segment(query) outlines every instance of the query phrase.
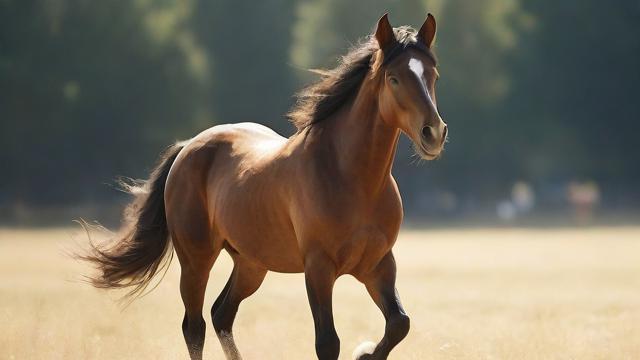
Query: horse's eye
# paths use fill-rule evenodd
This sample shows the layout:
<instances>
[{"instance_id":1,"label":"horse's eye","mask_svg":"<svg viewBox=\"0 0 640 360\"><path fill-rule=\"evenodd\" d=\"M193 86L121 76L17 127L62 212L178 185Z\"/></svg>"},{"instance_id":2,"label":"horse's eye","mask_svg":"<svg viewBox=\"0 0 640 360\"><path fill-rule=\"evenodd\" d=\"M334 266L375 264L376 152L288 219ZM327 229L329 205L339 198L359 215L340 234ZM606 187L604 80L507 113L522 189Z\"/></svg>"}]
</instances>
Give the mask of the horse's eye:
<instances>
[{"instance_id":1,"label":"horse's eye","mask_svg":"<svg viewBox=\"0 0 640 360\"><path fill-rule=\"evenodd\" d=\"M391 85L396 86L400 83L399 82L397 78L395 77L389 77L389 81Z\"/></svg>"}]
</instances>

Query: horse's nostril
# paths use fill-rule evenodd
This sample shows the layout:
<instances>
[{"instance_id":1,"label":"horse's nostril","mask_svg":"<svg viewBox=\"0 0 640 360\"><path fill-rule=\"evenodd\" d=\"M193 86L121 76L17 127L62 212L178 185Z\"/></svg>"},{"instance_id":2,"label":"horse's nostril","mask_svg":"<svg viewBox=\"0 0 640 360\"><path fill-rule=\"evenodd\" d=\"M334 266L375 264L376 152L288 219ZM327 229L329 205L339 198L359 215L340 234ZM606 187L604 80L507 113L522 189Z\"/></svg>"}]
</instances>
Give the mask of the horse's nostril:
<instances>
[{"instance_id":1,"label":"horse's nostril","mask_svg":"<svg viewBox=\"0 0 640 360\"><path fill-rule=\"evenodd\" d=\"M429 140L432 139L433 135L432 136L431 128L428 126L426 126L422 128L422 135L425 140Z\"/></svg>"}]
</instances>

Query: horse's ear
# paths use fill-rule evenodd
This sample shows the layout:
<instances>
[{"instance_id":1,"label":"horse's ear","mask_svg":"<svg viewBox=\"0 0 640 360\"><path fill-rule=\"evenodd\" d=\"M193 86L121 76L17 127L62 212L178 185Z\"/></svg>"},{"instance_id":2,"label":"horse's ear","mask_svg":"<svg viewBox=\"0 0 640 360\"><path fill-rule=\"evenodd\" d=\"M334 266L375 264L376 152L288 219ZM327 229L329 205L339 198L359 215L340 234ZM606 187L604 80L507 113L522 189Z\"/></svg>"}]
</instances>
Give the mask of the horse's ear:
<instances>
[{"instance_id":1,"label":"horse's ear","mask_svg":"<svg viewBox=\"0 0 640 360\"><path fill-rule=\"evenodd\" d=\"M378 21L375 33L375 37L378 43L380 48L383 52L395 43L396 39L392 28L388 20L388 15L386 12Z\"/></svg>"},{"instance_id":2,"label":"horse's ear","mask_svg":"<svg viewBox=\"0 0 640 360\"><path fill-rule=\"evenodd\" d=\"M432 47L436 33L436 23L435 19L433 15L429 13L425 21L420 29L418 33L418 41L422 42L426 47L431 48Z\"/></svg>"}]
</instances>

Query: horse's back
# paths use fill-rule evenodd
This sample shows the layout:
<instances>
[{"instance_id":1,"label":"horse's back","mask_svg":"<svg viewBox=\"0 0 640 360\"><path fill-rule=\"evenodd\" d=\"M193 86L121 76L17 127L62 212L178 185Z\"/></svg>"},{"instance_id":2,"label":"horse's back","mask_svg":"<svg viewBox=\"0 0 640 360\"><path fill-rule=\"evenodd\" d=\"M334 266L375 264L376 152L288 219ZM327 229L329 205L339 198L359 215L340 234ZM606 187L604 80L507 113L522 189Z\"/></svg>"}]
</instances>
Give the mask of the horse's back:
<instances>
[{"instance_id":1,"label":"horse's back","mask_svg":"<svg viewBox=\"0 0 640 360\"><path fill-rule=\"evenodd\" d=\"M240 163L249 166L261 161L265 161L279 151L285 144L287 139L281 136L268 127L255 123L238 123L217 125L205 130L186 142L173 167L172 172L199 172L208 171L207 167L212 166L215 161L215 167L237 167Z\"/></svg>"},{"instance_id":2,"label":"horse's back","mask_svg":"<svg viewBox=\"0 0 640 360\"><path fill-rule=\"evenodd\" d=\"M249 149L264 143L283 145L286 141L286 139L271 129L263 125L255 123L239 123L235 124L224 124L215 126L203 131L190 140L187 147L195 149L199 148L203 146L210 148L214 147L218 148L222 146L230 146L242 153L247 152L241 149L243 146Z\"/></svg>"}]
</instances>

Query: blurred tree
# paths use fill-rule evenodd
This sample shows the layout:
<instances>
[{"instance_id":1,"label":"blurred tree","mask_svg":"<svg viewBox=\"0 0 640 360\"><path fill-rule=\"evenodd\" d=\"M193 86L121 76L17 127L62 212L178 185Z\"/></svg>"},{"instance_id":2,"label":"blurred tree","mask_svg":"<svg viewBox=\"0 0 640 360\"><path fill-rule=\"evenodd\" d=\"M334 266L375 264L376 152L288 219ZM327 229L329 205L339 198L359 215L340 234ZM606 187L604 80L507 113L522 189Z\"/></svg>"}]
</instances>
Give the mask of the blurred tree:
<instances>
[{"instance_id":1,"label":"blurred tree","mask_svg":"<svg viewBox=\"0 0 640 360\"><path fill-rule=\"evenodd\" d=\"M438 184L467 198L471 197L484 200L488 198L494 199L507 191L514 180L518 165L511 156L514 144L509 141L509 129L513 129L511 119L500 116L501 107L511 88L513 75L506 63L515 50L520 34L530 26L531 18L519 5L519 0L482 0L470 2L463 0L449 0L443 7L438 36L437 50L440 61L441 79L439 83L438 101L442 116L449 125L450 139L443 162L436 164Z\"/></svg>"},{"instance_id":2,"label":"blurred tree","mask_svg":"<svg viewBox=\"0 0 640 360\"><path fill-rule=\"evenodd\" d=\"M637 1L628 0L604 3L594 0L557 2L552 5L531 0L525 0L522 6L535 17L535 27L520 44L511 62L514 86L507 102L505 118L512 118L518 125L511 134L519 146L513 156L520 159L522 175L543 182L577 179L592 179L608 185L610 195L617 192L620 202L633 195L639 200L637 186L640 179L640 160L637 149L637 135L640 131L637 85L640 81L640 6Z\"/></svg>"},{"instance_id":3,"label":"blurred tree","mask_svg":"<svg viewBox=\"0 0 640 360\"><path fill-rule=\"evenodd\" d=\"M436 52L440 58L439 109L450 127L450 140L442 161L414 167L409 142L402 139L395 168L409 213L441 213L438 201L453 209L476 203L492 204L496 199L509 194L513 182L522 179L541 189L550 185L560 188L571 180L595 180L600 186L605 204L613 197L620 203L640 205L640 161L636 149L636 135L640 130L636 85L640 80L640 7L637 0L540 2L533 0L368 0L262 0L180 0L0 0L0 210L18 202L33 205L111 201L114 193L101 184L108 183L118 174L144 178L158 152L175 139L186 138L211 125L211 114L219 122L257 121L288 135L294 130L283 117L292 103L292 92L315 79L305 68L334 67L338 56L373 30L377 18L389 11L392 24L420 26L428 10L436 15L438 26Z\"/></svg>"},{"instance_id":4,"label":"blurred tree","mask_svg":"<svg viewBox=\"0 0 640 360\"><path fill-rule=\"evenodd\" d=\"M212 107L217 119L224 123L249 121L266 124L282 132L289 133L292 127L287 124L284 116L292 102L291 96L293 87L292 74L288 57L288 50L291 40L291 28L294 17L294 2L285 0L252 1L248 0L223 0L217 1L197 0L194 15L194 27L199 42L205 49L215 71L212 78L213 86L211 96Z\"/></svg>"},{"instance_id":5,"label":"blurred tree","mask_svg":"<svg viewBox=\"0 0 640 360\"><path fill-rule=\"evenodd\" d=\"M365 6L361 1L349 0L308 0L299 2L297 9L297 20L293 26L293 32L294 36L290 51L292 60L298 69L300 78L306 82L312 79L311 74L304 69L323 67L331 67L335 66L340 55L346 54L347 50L361 39L373 32L377 21L384 13L388 12L391 23L395 26L408 25L419 27L425 19L427 12L427 8L423 0L380 0L368 1Z\"/></svg>"},{"instance_id":6,"label":"blurred tree","mask_svg":"<svg viewBox=\"0 0 640 360\"><path fill-rule=\"evenodd\" d=\"M170 142L202 126L197 120L206 117L207 110L200 99L206 84L195 77L207 67L188 33L180 28L185 12L181 5L161 4L157 2L120 0L108 1L64 0L5 0L0 2L0 132L2 176L0 182L0 203L24 202L34 204L87 202L99 192L96 188L111 181L116 174L143 176L160 150ZM166 21L155 21L149 16L159 16ZM179 29L165 29L172 26Z\"/></svg>"}]
</instances>

